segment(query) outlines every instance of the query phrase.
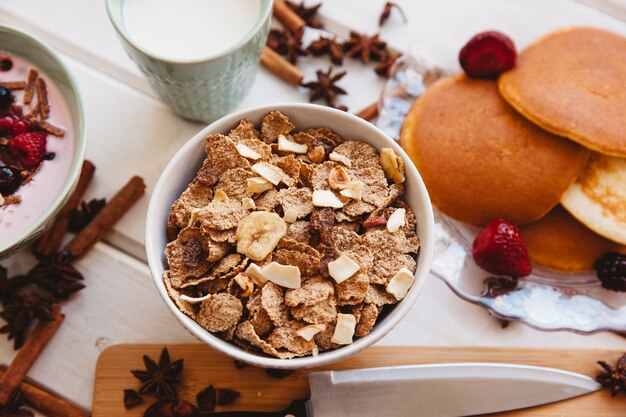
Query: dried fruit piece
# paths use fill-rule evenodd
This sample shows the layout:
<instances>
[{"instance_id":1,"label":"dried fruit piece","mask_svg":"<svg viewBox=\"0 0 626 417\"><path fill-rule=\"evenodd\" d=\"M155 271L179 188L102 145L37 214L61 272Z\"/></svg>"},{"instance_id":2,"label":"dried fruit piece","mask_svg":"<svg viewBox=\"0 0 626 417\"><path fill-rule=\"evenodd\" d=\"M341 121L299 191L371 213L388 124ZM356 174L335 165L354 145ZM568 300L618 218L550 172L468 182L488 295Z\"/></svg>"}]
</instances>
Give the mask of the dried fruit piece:
<instances>
[{"instance_id":1,"label":"dried fruit piece","mask_svg":"<svg viewBox=\"0 0 626 417\"><path fill-rule=\"evenodd\" d=\"M312 195L313 205L317 207L343 208L343 204L336 195L332 191L328 190L315 190Z\"/></svg>"},{"instance_id":2,"label":"dried fruit piece","mask_svg":"<svg viewBox=\"0 0 626 417\"><path fill-rule=\"evenodd\" d=\"M300 271L298 267L290 265L282 265L276 262L272 262L261 269L261 274L268 280L282 287L294 289L300 288L301 282Z\"/></svg>"},{"instance_id":3,"label":"dried fruit piece","mask_svg":"<svg viewBox=\"0 0 626 417\"><path fill-rule=\"evenodd\" d=\"M244 197L241 201L243 207L247 210L252 210L256 209L256 205L254 200L253 199L248 197Z\"/></svg>"},{"instance_id":4,"label":"dried fruit piece","mask_svg":"<svg viewBox=\"0 0 626 417\"><path fill-rule=\"evenodd\" d=\"M328 267L329 275L339 284L346 280L355 274L360 268L359 264L349 257L343 252L337 259L328 263Z\"/></svg>"},{"instance_id":5,"label":"dried fruit piece","mask_svg":"<svg viewBox=\"0 0 626 417\"><path fill-rule=\"evenodd\" d=\"M379 216L379 217L363 222L363 226L366 230L371 228L385 226L387 223L387 219L383 216Z\"/></svg>"},{"instance_id":6,"label":"dried fruit piece","mask_svg":"<svg viewBox=\"0 0 626 417\"><path fill-rule=\"evenodd\" d=\"M284 211L284 216L283 218L285 222L290 223L294 223L297 221L298 213L295 209L291 208Z\"/></svg>"},{"instance_id":7,"label":"dried fruit piece","mask_svg":"<svg viewBox=\"0 0 626 417\"><path fill-rule=\"evenodd\" d=\"M513 41L507 36L500 32L494 31L487 31L478 34L471 38L461 50L459 54L459 61L461 66L468 75L472 77L491 78L496 77L501 73L511 68L515 65L517 54Z\"/></svg>"},{"instance_id":8,"label":"dried fruit piece","mask_svg":"<svg viewBox=\"0 0 626 417\"><path fill-rule=\"evenodd\" d=\"M237 240L237 251L245 255L249 258L255 261L260 261L266 258L274 249L282 237L286 234L287 226L284 220L275 213L263 211L257 211L249 214L242 220L237 228L236 234Z\"/></svg>"},{"instance_id":9,"label":"dried fruit piece","mask_svg":"<svg viewBox=\"0 0 626 417\"><path fill-rule=\"evenodd\" d=\"M237 144L236 143L236 148L239 154L244 157L249 159L256 160L260 159L262 156L247 146L241 143Z\"/></svg>"},{"instance_id":10,"label":"dried fruit piece","mask_svg":"<svg viewBox=\"0 0 626 417\"><path fill-rule=\"evenodd\" d=\"M343 190L347 188L351 181L350 177L348 173L344 167L340 166L335 166L337 167L332 168L329 174L329 178L328 179L331 189L336 190Z\"/></svg>"},{"instance_id":11,"label":"dried fruit piece","mask_svg":"<svg viewBox=\"0 0 626 417\"><path fill-rule=\"evenodd\" d=\"M278 185L285 175L283 170L273 165L266 162L261 162L255 164L251 167L252 171L256 173L274 185Z\"/></svg>"},{"instance_id":12,"label":"dried fruit piece","mask_svg":"<svg viewBox=\"0 0 626 417\"><path fill-rule=\"evenodd\" d=\"M389 217L387 221L387 230L392 233L396 232L398 230L406 224L405 216L407 211L403 208L399 208L394 211Z\"/></svg>"},{"instance_id":13,"label":"dried fruit piece","mask_svg":"<svg viewBox=\"0 0 626 417\"><path fill-rule=\"evenodd\" d=\"M301 328L297 330L297 334L305 340L310 342L317 333L325 331L327 325L321 324L311 324L313 325L308 325Z\"/></svg>"},{"instance_id":14,"label":"dried fruit piece","mask_svg":"<svg viewBox=\"0 0 626 417\"><path fill-rule=\"evenodd\" d=\"M397 184L405 182L405 166L403 161L401 157L396 154L392 148L382 148L380 154L380 163L385 173L385 176L392 181Z\"/></svg>"},{"instance_id":15,"label":"dried fruit piece","mask_svg":"<svg viewBox=\"0 0 626 417\"><path fill-rule=\"evenodd\" d=\"M340 193L342 196L350 198L354 200L360 201L362 198L364 185L362 181L355 180L350 182L346 188L340 191Z\"/></svg>"},{"instance_id":16,"label":"dried fruit piece","mask_svg":"<svg viewBox=\"0 0 626 417\"><path fill-rule=\"evenodd\" d=\"M214 193L213 200L214 201L224 202L229 200L229 198L227 194L223 191L220 189L216 189Z\"/></svg>"},{"instance_id":17,"label":"dried fruit piece","mask_svg":"<svg viewBox=\"0 0 626 417\"><path fill-rule=\"evenodd\" d=\"M253 177L247 179L248 190L254 194L259 194L274 188L273 184L268 181L262 177Z\"/></svg>"},{"instance_id":18,"label":"dried fruit piece","mask_svg":"<svg viewBox=\"0 0 626 417\"><path fill-rule=\"evenodd\" d=\"M298 154L305 154L308 152L308 148L306 144L300 144L289 140L282 134L278 136L278 150L285 152L292 152Z\"/></svg>"},{"instance_id":19,"label":"dried fruit piece","mask_svg":"<svg viewBox=\"0 0 626 417\"><path fill-rule=\"evenodd\" d=\"M261 287L267 282L267 278L262 274L262 271L260 267L256 264L252 262L245 271L245 274L249 276L255 283L257 286Z\"/></svg>"},{"instance_id":20,"label":"dried fruit piece","mask_svg":"<svg viewBox=\"0 0 626 417\"><path fill-rule=\"evenodd\" d=\"M235 283L240 287L241 293L240 292L241 297L249 297L254 290L254 284L252 279L247 275L243 273L238 273L240 274L235 275L234 279Z\"/></svg>"},{"instance_id":21,"label":"dried fruit piece","mask_svg":"<svg viewBox=\"0 0 626 417\"><path fill-rule=\"evenodd\" d=\"M386 287L386 291L394 296L398 300L402 300L406 295L409 290L412 286L414 282L415 278L412 272L406 268L401 268L393 277L389 282Z\"/></svg>"},{"instance_id":22,"label":"dried fruit piece","mask_svg":"<svg viewBox=\"0 0 626 417\"><path fill-rule=\"evenodd\" d=\"M521 277L530 275L532 268L524 240L516 226L502 219L494 219L479 233L474 241L472 254L477 265L490 273L515 277Z\"/></svg>"},{"instance_id":23,"label":"dried fruit piece","mask_svg":"<svg viewBox=\"0 0 626 417\"><path fill-rule=\"evenodd\" d=\"M331 342L340 345L346 345L352 343L356 325L356 319L354 315L350 314L337 313L337 321L332 338L331 337Z\"/></svg>"},{"instance_id":24,"label":"dried fruit piece","mask_svg":"<svg viewBox=\"0 0 626 417\"><path fill-rule=\"evenodd\" d=\"M349 158L343 155L336 152L331 152L329 155L329 160L341 163L347 167L350 168L353 167Z\"/></svg>"},{"instance_id":25,"label":"dried fruit piece","mask_svg":"<svg viewBox=\"0 0 626 417\"><path fill-rule=\"evenodd\" d=\"M314 147L309 151L307 155L311 162L318 164L323 162L325 158L326 154L326 152L323 146L319 145Z\"/></svg>"}]
</instances>

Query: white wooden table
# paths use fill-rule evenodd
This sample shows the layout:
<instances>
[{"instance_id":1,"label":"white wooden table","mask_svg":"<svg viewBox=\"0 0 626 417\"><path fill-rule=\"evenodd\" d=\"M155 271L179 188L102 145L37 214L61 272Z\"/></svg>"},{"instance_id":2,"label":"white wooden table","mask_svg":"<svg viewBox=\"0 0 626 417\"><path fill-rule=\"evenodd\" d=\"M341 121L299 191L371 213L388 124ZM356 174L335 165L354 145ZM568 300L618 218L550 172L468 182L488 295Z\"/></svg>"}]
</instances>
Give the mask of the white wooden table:
<instances>
[{"instance_id":1,"label":"white wooden table","mask_svg":"<svg viewBox=\"0 0 626 417\"><path fill-rule=\"evenodd\" d=\"M164 343L197 342L169 313L153 285L143 251L145 213L152 188L170 158L202 125L185 121L175 116L155 98L144 79L123 51L107 18L103 0L1 0L0 20L37 35L58 50L77 78L83 95L87 122L88 147L87 156L97 167L95 179L88 191L88 198L110 196L134 174L142 175L148 186L147 195L77 267L85 274L87 287L63 307L67 317L59 332L29 374L35 380L87 410L91 407L95 363L100 352L111 344L141 342ZM614 17L626 15L626 0L585 0L596 6L604 6L612 15L571 0L473 0L396 0L408 15L409 23L402 25L396 15L381 33L396 48L404 51L414 39L421 43L424 55L445 66L455 68L457 52L469 37L482 30L495 29L508 33L521 48L541 35L561 26L582 24L603 27L626 35L626 24ZM433 345L543 347L566 348L577 347L626 349L626 339L609 333L583 336L565 332L544 333L516 323L504 329L482 309L460 300L439 280L432 276L417 304L399 326L379 343L389 345ZM321 13L329 29L339 34L346 34L349 28L371 33L377 31L377 22L384 0L325 0ZM382 88L382 80L369 69L351 61L347 66L349 73L341 83L351 94L341 100L354 112L374 101ZM272 103L307 100L306 92L293 88L261 69L251 92L238 108ZM22 254L2 262L14 273L24 272L33 262L29 255ZM329 66L325 58L302 63L307 80L317 68ZM14 354L11 343L0 339L0 362L8 363Z\"/></svg>"}]
</instances>

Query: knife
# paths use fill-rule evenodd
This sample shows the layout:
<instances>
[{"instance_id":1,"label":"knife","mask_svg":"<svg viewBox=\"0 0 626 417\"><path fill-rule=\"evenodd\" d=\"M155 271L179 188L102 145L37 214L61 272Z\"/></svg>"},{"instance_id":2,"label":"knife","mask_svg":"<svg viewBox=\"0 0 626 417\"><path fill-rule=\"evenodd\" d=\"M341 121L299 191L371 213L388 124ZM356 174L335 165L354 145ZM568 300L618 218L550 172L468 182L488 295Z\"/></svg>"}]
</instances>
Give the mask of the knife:
<instances>
[{"instance_id":1,"label":"knife","mask_svg":"<svg viewBox=\"0 0 626 417\"><path fill-rule=\"evenodd\" d=\"M210 415L225 417L371 417L385 416L398 417L458 417L500 412L530 407L564 400L601 390L601 385L591 378L580 374L551 368L509 364L475 363L458 363L452 364L420 365L309 373L311 397L308 401L301 400L295 401L287 408L278 412L251 412L239 411L214 413Z\"/></svg>"}]
</instances>

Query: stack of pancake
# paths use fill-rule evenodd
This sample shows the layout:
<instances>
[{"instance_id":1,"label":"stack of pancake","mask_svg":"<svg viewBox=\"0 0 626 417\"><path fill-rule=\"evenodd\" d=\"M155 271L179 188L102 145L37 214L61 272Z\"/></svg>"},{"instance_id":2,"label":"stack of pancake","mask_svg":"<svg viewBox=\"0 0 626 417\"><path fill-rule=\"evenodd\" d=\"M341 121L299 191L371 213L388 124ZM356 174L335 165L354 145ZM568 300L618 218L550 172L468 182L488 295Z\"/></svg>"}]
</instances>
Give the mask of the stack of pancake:
<instances>
[{"instance_id":1,"label":"stack of pancake","mask_svg":"<svg viewBox=\"0 0 626 417\"><path fill-rule=\"evenodd\" d=\"M504 218L521 227L531 258L535 264L564 271L591 270L595 260L607 251L626 251L626 98L626 38L602 30L590 28L569 28L549 34L531 45L520 54L515 68L500 75L498 80L473 79L460 75L439 80L418 99L407 116L401 136L401 143L420 171L435 206L446 215L471 225L483 226L495 218Z\"/></svg>"}]
</instances>

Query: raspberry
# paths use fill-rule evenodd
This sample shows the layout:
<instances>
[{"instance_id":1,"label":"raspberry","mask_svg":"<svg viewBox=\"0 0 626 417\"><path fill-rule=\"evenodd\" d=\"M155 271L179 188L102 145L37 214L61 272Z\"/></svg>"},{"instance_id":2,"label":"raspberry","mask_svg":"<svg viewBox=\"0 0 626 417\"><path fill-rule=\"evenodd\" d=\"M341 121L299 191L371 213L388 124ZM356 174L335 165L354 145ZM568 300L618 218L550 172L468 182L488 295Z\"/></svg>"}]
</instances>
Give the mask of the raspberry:
<instances>
[{"instance_id":1,"label":"raspberry","mask_svg":"<svg viewBox=\"0 0 626 417\"><path fill-rule=\"evenodd\" d=\"M9 151L13 157L19 161L23 167L29 169L34 168L40 164L44 159L46 155L46 133L39 131L35 132L30 132L19 134L9 141Z\"/></svg>"},{"instance_id":2,"label":"raspberry","mask_svg":"<svg viewBox=\"0 0 626 417\"><path fill-rule=\"evenodd\" d=\"M502 219L494 219L478 234L473 245L473 257L477 265L490 273L514 277L521 277L529 275L532 271L532 268L524 240L516 226Z\"/></svg>"},{"instance_id":3,"label":"raspberry","mask_svg":"<svg viewBox=\"0 0 626 417\"><path fill-rule=\"evenodd\" d=\"M11 126L10 133L14 136L16 136L22 133L28 132L29 128L30 128L30 124L27 120L23 119L19 119Z\"/></svg>"},{"instance_id":4,"label":"raspberry","mask_svg":"<svg viewBox=\"0 0 626 417\"><path fill-rule=\"evenodd\" d=\"M614 252L608 252L594 262L594 267L597 271L597 275L602 284L602 287L610 290L622 292L626 292L626 254Z\"/></svg>"},{"instance_id":5,"label":"raspberry","mask_svg":"<svg viewBox=\"0 0 626 417\"><path fill-rule=\"evenodd\" d=\"M10 114L12 115L7 115L0 118L0 133L2 133L6 134L11 133L13 126L19 119L17 116Z\"/></svg>"},{"instance_id":6,"label":"raspberry","mask_svg":"<svg viewBox=\"0 0 626 417\"><path fill-rule=\"evenodd\" d=\"M499 32L493 31L486 31L478 34L471 38L461 50L459 54L459 61L461 66L468 75L472 77L485 78L492 78L496 77L501 73L511 68L515 65L517 55L514 43L509 37Z\"/></svg>"}]
</instances>

